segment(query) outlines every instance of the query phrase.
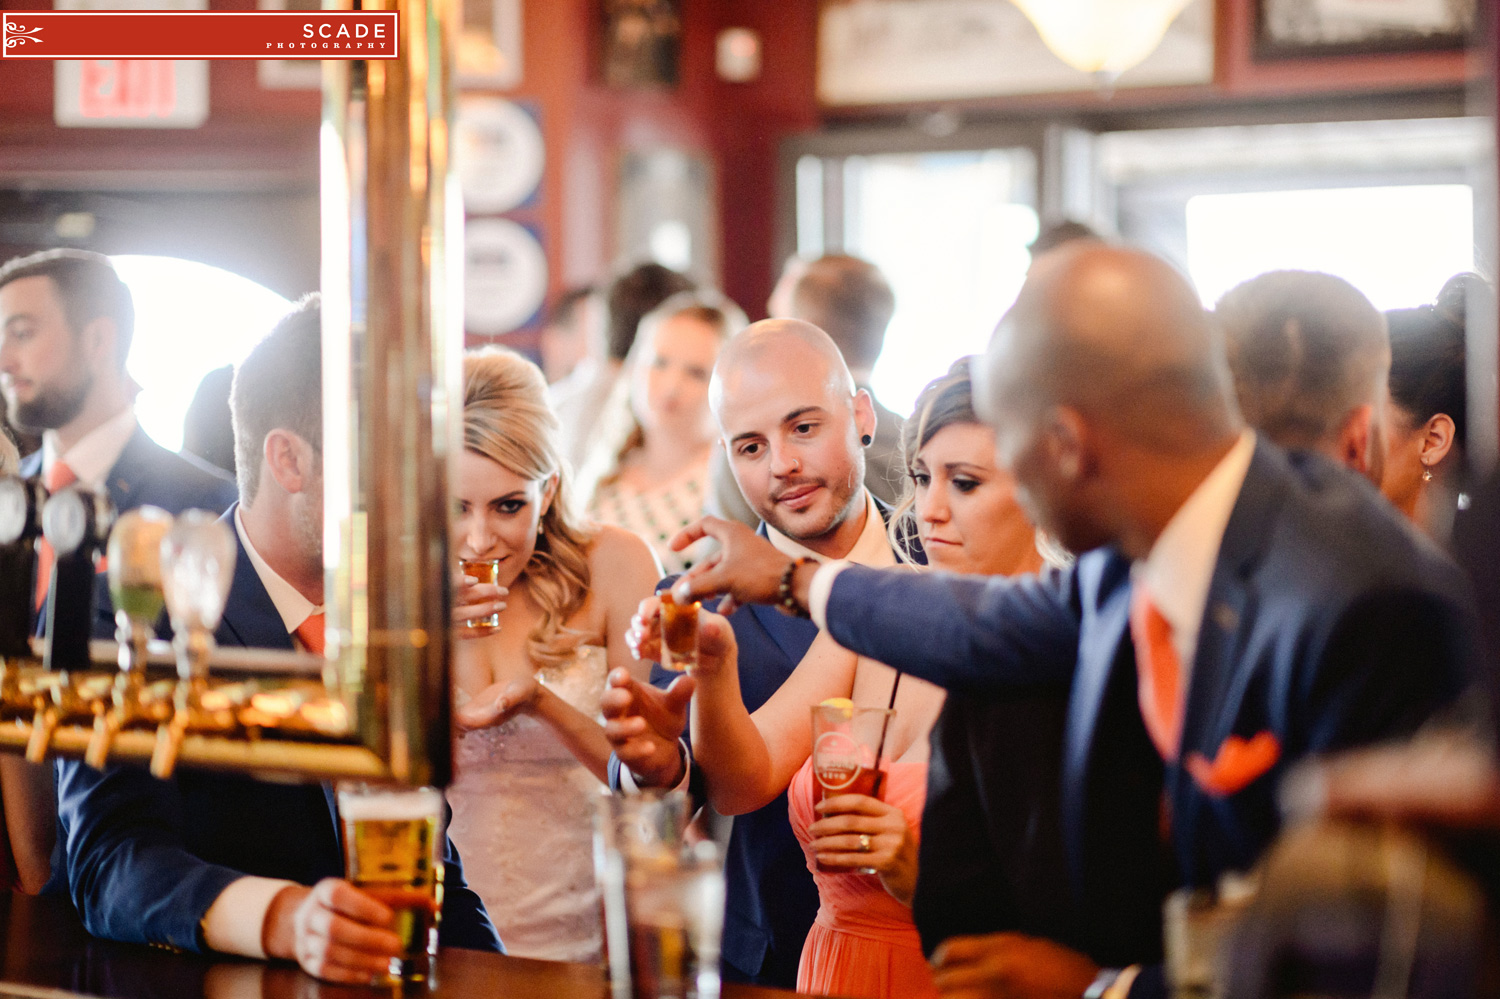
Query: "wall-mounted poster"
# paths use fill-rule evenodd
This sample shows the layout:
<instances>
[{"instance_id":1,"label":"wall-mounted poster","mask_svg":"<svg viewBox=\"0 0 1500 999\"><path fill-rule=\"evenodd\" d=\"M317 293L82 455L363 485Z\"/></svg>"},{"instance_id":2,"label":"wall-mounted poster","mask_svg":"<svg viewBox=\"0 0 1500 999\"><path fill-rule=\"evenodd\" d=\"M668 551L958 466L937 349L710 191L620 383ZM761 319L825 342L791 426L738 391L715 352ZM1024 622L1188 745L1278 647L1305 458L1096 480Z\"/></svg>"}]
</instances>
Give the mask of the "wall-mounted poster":
<instances>
[{"instance_id":1,"label":"wall-mounted poster","mask_svg":"<svg viewBox=\"0 0 1500 999\"><path fill-rule=\"evenodd\" d=\"M672 86L677 83L682 24L680 9L682 0L602 0L604 13L603 78L611 87L630 88Z\"/></svg>"},{"instance_id":2,"label":"wall-mounted poster","mask_svg":"<svg viewBox=\"0 0 1500 999\"><path fill-rule=\"evenodd\" d=\"M820 15L818 47L818 95L826 105L885 104L1097 89L1094 76L1069 67L1046 46L1032 23L1011 0L824 0ZM1121 88L1207 84L1214 78L1213 0L1193 0L1171 24L1157 49L1145 61L1121 74L1113 85Z\"/></svg>"},{"instance_id":3,"label":"wall-mounted poster","mask_svg":"<svg viewBox=\"0 0 1500 999\"><path fill-rule=\"evenodd\" d=\"M464 302L465 329L470 333L485 336L497 336L520 328L539 311L545 300L548 272L545 253L535 234L529 229L509 219L484 218L468 220L465 231L465 279Z\"/></svg>"},{"instance_id":4,"label":"wall-mounted poster","mask_svg":"<svg viewBox=\"0 0 1500 999\"><path fill-rule=\"evenodd\" d=\"M1474 34L1478 0L1259 0L1256 56L1261 57L1292 57L1327 54L1414 50L1463 47Z\"/></svg>"}]
</instances>

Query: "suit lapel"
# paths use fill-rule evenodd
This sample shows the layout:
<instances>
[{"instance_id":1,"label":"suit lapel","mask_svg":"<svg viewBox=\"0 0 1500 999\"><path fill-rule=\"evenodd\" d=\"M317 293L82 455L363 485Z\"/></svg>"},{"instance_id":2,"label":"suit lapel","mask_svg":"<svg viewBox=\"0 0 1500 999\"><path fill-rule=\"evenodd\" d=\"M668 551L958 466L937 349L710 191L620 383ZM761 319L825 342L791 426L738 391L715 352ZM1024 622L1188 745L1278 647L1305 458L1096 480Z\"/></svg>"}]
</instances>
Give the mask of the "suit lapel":
<instances>
[{"instance_id":1,"label":"suit lapel","mask_svg":"<svg viewBox=\"0 0 1500 999\"><path fill-rule=\"evenodd\" d=\"M1129 562L1111 551L1081 558L1078 570L1084 605L1094 607L1080 635L1079 652L1069 704L1064 746L1062 803L1067 850L1075 881L1083 875L1086 833L1101 831L1088 814L1088 787L1101 711L1115 670L1122 667L1123 657L1134 656L1128 637Z\"/></svg>"},{"instance_id":2,"label":"suit lapel","mask_svg":"<svg viewBox=\"0 0 1500 999\"><path fill-rule=\"evenodd\" d=\"M143 429L138 424L108 474L105 485L110 498L118 511L133 508L139 504L135 497L135 483L150 481L149 469L143 467L147 462L150 449L155 446Z\"/></svg>"},{"instance_id":3,"label":"suit lapel","mask_svg":"<svg viewBox=\"0 0 1500 999\"><path fill-rule=\"evenodd\" d=\"M235 504L221 518L235 534L237 555L231 588L216 637L220 645L289 650L294 648L292 640L279 613L259 577L234 527Z\"/></svg>"},{"instance_id":4,"label":"suit lapel","mask_svg":"<svg viewBox=\"0 0 1500 999\"><path fill-rule=\"evenodd\" d=\"M1180 760L1197 751L1212 761L1232 731L1253 675L1251 667L1244 662L1246 638L1255 619L1257 596L1248 580L1259 562L1286 494L1286 475L1278 457L1262 444L1258 444L1226 529L1207 598L1186 701ZM1178 843L1193 843L1201 809L1206 801L1181 766L1168 768L1168 782ZM1191 869L1191 857L1179 857L1186 871Z\"/></svg>"}]
</instances>

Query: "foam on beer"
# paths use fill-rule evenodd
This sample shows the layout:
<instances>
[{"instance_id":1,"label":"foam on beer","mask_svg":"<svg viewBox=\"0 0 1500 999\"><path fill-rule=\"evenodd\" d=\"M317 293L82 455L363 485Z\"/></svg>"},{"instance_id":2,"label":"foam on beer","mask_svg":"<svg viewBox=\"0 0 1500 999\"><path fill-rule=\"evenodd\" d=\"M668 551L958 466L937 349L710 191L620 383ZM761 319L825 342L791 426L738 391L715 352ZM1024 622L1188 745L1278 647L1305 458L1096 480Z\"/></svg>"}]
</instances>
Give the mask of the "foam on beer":
<instances>
[{"instance_id":1,"label":"foam on beer","mask_svg":"<svg viewBox=\"0 0 1500 999\"><path fill-rule=\"evenodd\" d=\"M401 790L339 796L339 810L342 817L349 821L376 820L420 820L430 818L439 813L442 801L440 792L431 789L415 790Z\"/></svg>"}]
</instances>

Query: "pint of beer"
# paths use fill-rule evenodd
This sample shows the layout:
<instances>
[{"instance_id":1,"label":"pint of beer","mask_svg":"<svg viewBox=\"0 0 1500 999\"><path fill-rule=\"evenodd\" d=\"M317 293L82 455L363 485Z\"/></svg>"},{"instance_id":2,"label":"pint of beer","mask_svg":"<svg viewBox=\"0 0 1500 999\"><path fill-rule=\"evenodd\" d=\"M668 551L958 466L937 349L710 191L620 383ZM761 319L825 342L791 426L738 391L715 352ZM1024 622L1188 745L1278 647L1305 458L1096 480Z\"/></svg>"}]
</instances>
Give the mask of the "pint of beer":
<instances>
[{"instance_id":1,"label":"pint of beer","mask_svg":"<svg viewBox=\"0 0 1500 999\"><path fill-rule=\"evenodd\" d=\"M341 783L338 789L338 803L343 831L347 880L396 912L395 931L402 941L403 955L392 959L388 981L425 981L431 979L437 947L437 926L441 902L441 865L437 851L443 800L440 790L428 787L412 789Z\"/></svg>"}]
</instances>

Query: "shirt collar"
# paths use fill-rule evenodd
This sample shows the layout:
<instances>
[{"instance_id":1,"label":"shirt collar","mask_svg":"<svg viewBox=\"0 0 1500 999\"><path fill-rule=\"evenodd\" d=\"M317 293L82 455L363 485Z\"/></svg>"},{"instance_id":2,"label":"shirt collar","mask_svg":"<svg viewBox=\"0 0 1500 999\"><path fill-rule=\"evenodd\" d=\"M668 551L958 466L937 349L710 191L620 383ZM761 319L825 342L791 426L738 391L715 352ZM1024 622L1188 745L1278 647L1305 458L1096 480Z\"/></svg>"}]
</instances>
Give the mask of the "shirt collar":
<instances>
[{"instance_id":1,"label":"shirt collar","mask_svg":"<svg viewBox=\"0 0 1500 999\"><path fill-rule=\"evenodd\" d=\"M251 541L243 525L241 508L236 504L234 516L234 523L240 542L260 580L283 622L287 631L290 635L313 614L322 612L323 608L310 601L266 563Z\"/></svg>"},{"instance_id":2,"label":"shirt collar","mask_svg":"<svg viewBox=\"0 0 1500 999\"><path fill-rule=\"evenodd\" d=\"M843 560L868 567L882 568L895 566L896 560L886 532L886 521L870 493L865 490L866 514L865 524L861 534ZM828 560L766 523L767 539L782 553L793 558L807 558L821 563Z\"/></svg>"},{"instance_id":3,"label":"shirt collar","mask_svg":"<svg viewBox=\"0 0 1500 999\"><path fill-rule=\"evenodd\" d=\"M64 453L59 454L56 432L50 429L43 434L42 456L42 471L44 480L59 459L71 469L81 485L96 491L105 486L110 472L137 428L137 420L132 406L127 406L117 414L87 433Z\"/></svg>"},{"instance_id":4,"label":"shirt collar","mask_svg":"<svg viewBox=\"0 0 1500 999\"><path fill-rule=\"evenodd\" d=\"M1132 566L1132 578L1144 585L1153 603L1171 626L1174 645L1182 665L1189 668L1195 656L1197 640L1219 552L1229 520L1247 474L1255 446L1255 434L1247 429L1169 520L1145 559Z\"/></svg>"}]
</instances>

